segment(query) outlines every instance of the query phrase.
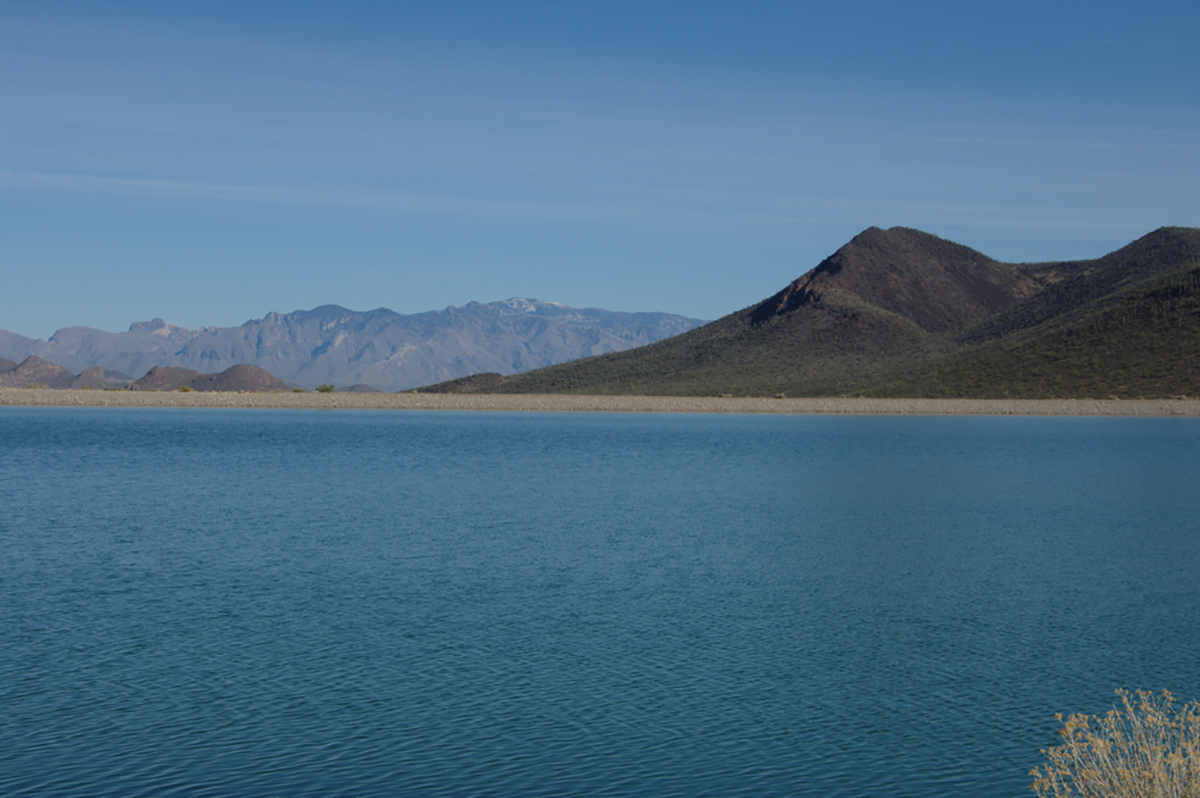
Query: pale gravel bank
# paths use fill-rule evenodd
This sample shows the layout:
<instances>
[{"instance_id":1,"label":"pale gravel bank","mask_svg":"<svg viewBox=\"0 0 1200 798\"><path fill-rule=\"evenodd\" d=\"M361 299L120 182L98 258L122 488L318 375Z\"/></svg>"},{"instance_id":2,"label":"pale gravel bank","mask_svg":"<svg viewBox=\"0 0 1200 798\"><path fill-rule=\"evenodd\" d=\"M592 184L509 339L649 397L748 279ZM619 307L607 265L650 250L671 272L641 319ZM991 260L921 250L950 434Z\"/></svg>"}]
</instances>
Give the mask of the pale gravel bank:
<instances>
[{"instance_id":1,"label":"pale gravel bank","mask_svg":"<svg viewBox=\"0 0 1200 798\"><path fill-rule=\"evenodd\" d=\"M0 388L0 405L126 407L191 407L421 410L736 413L918 415L1067 415L1090 416L1200 416L1200 400L1014 400L694 397L376 393L257 393L86 391Z\"/></svg>"}]
</instances>

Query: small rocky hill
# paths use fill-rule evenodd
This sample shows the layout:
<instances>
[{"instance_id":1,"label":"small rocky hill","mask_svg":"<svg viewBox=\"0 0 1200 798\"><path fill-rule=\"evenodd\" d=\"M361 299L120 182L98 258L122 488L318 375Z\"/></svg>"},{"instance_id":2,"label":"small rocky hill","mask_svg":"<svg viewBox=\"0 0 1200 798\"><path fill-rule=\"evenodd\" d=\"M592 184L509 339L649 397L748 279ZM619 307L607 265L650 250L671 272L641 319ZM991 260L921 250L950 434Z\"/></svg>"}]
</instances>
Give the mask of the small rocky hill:
<instances>
[{"instance_id":1,"label":"small rocky hill","mask_svg":"<svg viewBox=\"0 0 1200 798\"><path fill-rule=\"evenodd\" d=\"M123 374L108 372L97 366L87 368L77 375L67 369L32 355L19 364L0 359L0 388L99 389L116 388L145 391L175 391L185 386L195 391L255 392L291 391L290 386L258 367L244 364L235 365L219 373L207 374L177 367L153 367L141 379L133 381Z\"/></svg>"},{"instance_id":2,"label":"small rocky hill","mask_svg":"<svg viewBox=\"0 0 1200 798\"><path fill-rule=\"evenodd\" d=\"M123 387L130 382L129 378L125 375L108 372L99 367L91 367L76 375L67 369L31 355L19 364L7 359L0 359L0 387L17 388L39 387L57 389L102 389L112 387Z\"/></svg>"},{"instance_id":3,"label":"small rocky hill","mask_svg":"<svg viewBox=\"0 0 1200 798\"><path fill-rule=\"evenodd\" d=\"M290 390L290 386L256 366L245 364L237 364L217 374L201 374L189 384L196 391L251 392L273 392Z\"/></svg>"},{"instance_id":4,"label":"small rocky hill","mask_svg":"<svg viewBox=\"0 0 1200 798\"><path fill-rule=\"evenodd\" d=\"M239 363L219 373L203 374L193 370L176 367L154 367L143 377L130 385L131 390L144 391L175 391L185 387L198 391L249 392L269 392L290 390L290 386L258 367Z\"/></svg>"},{"instance_id":5,"label":"small rocky hill","mask_svg":"<svg viewBox=\"0 0 1200 798\"><path fill-rule=\"evenodd\" d=\"M20 363L0 371L0 387L20 387L70 388L76 379L76 375L67 369L32 355Z\"/></svg>"},{"instance_id":6,"label":"small rocky hill","mask_svg":"<svg viewBox=\"0 0 1200 798\"><path fill-rule=\"evenodd\" d=\"M129 389L140 391L174 391L184 386L191 387L190 383L195 379L201 376L200 372L194 370L168 366L154 366L144 376L131 384Z\"/></svg>"},{"instance_id":7,"label":"small rocky hill","mask_svg":"<svg viewBox=\"0 0 1200 798\"><path fill-rule=\"evenodd\" d=\"M94 366L84 370L72 380L68 387L72 389L102 389L112 387L120 387L129 383L128 378L123 379L124 375L114 378L108 374L100 366Z\"/></svg>"}]
</instances>

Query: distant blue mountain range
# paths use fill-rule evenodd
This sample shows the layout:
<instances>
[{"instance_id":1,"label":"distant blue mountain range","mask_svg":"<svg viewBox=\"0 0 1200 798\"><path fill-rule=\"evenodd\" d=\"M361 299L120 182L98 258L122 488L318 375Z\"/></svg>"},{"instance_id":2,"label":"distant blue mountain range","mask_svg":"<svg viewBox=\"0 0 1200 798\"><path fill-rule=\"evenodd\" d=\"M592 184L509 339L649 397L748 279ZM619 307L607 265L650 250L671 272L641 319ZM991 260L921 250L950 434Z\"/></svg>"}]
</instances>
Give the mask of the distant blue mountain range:
<instances>
[{"instance_id":1,"label":"distant blue mountain range","mask_svg":"<svg viewBox=\"0 0 1200 798\"><path fill-rule=\"evenodd\" d=\"M32 354L76 372L96 366L138 377L156 366L176 366L206 373L220 372L236 364L252 364L293 385L309 388L324 383L347 387L364 384L383 390L404 390L482 372L511 374L592 355L624 350L667 338L704 324L702 320L655 312L634 313L575 308L548 301L517 298L491 303L478 303L415 314L400 314L384 308L363 312L330 305L283 314L273 312L237 327L190 330L157 319L132 324L127 332L111 333L84 327L62 328L47 340L31 339L0 329L0 357L20 362Z\"/></svg>"}]
</instances>

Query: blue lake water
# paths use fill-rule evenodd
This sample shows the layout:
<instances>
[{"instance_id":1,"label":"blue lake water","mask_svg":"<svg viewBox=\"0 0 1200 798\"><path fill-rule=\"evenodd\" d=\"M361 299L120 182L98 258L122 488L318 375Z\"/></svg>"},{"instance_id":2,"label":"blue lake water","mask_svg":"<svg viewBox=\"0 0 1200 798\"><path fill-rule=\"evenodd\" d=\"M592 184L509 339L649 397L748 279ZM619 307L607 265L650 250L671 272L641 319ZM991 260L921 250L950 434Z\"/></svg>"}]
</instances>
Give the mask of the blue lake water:
<instances>
[{"instance_id":1,"label":"blue lake water","mask_svg":"<svg viewBox=\"0 0 1200 798\"><path fill-rule=\"evenodd\" d=\"M1171 688L1181 699L1200 698L1200 419L749 416L0 408L0 795L623 796L1014 796L1030 794L1028 772L1055 738L1054 712L1103 711L1118 687Z\"/></svg>"}]
</instances>

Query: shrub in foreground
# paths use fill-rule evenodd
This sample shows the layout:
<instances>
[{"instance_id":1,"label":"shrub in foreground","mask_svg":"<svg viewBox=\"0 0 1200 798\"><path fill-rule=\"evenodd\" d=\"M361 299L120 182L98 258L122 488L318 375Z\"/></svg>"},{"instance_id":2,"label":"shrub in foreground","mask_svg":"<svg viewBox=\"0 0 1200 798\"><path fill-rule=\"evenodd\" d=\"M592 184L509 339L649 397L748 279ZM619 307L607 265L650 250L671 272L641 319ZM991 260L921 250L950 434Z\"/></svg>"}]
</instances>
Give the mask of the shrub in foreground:
<instances>
[{"instance_id":1,"label":"shrub in foreground","mask_svg":"<svg viewBox=\"0 0 1200 798\"><path fill-rule=\"evenodd\" d=\"M1059 732L1064 745L1042 750L1048 761L1030 772L1035 779L1030 788L1041 798L1200 798L1200 701L1181 704L1166 690L1158 696L1151 691L1117 691L1121 703L1102 717L1076 714L1064 720L1061 714L1054 716L1064 726Z\"/></svg>"}]
</instances>

